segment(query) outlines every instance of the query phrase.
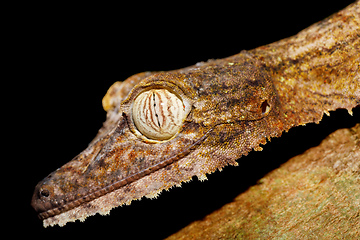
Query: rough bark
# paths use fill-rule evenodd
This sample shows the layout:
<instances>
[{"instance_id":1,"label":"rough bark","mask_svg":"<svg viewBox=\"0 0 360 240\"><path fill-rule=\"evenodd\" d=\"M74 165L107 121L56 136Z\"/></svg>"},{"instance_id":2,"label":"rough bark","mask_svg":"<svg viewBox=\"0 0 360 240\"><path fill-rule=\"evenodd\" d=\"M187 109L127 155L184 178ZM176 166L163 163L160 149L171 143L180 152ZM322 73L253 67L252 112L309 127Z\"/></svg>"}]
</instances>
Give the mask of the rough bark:
<instances>
[{"instance_id":1,"label":"rough bark","mask_svg":"<svg viewBox=\"0 0 360 240\"><path fill-rule=\"evenodd\" d=\"M167 239L360 239L360 123L350 129L340 129L331 134L318 146L310 149L304 153L291 159L279 168L269 173L254 186L238 196L230 203L199 221L193 223L171 236Z\"/></svg>"}]
</instances>

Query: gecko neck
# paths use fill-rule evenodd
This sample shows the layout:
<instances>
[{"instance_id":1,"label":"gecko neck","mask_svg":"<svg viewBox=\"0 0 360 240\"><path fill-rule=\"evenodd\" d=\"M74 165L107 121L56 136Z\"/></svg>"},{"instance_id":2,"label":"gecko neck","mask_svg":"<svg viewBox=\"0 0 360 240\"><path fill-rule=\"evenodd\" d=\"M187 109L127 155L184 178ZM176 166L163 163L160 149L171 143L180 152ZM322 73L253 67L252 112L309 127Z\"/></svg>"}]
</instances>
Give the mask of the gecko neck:
<instances>
[{"instance_id":1,"label":"gecko neck","mask_svg":"<svg viewBox=\"0 0 360 240\"><path fill-rule=\"evenodd\" d=\"M343 10L333 15L322 21L315 24L300 32L296 35L280 41L248 51L262 61L272 77L275 86L278 91L280 99L285 107L285 114L304 113L311 111L315 111L318 115L315 119L311 117L307 118L305 114L298 121L299 123L318 122L321 120L323 113L329 114L330 111L340 108L344 108L348 110L350 114L353 107L360 104L358 97L360 94L360 73L359 69L360 61L360 1L357 1ZM342 93L347 92L346 96Z\"/></svg>"}]
</instances>

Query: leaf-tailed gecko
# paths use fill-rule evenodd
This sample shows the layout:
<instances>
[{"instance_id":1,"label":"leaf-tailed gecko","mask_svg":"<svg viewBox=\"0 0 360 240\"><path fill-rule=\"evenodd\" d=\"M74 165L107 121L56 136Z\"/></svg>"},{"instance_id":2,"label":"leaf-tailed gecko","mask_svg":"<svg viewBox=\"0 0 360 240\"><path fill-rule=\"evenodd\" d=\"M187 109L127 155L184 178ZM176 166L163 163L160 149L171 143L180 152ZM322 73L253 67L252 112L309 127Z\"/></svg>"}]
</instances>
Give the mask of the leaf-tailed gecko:
<instances>
[{"instance_id":1,"label":"leaf-tailed gecko","mask_svg":"<svg viewBox=\"0 0 360 240\"><path fill-rule=\"evenodd\" d=\"M137 74L121 82L113 83L103 100L103 106L107 113L107 119L98 134L85 150L65 165L51 173L36 186L31 203L45 226L62 225L75 220L82 220L97 213L106 214L113 208L143 197L153 198L163 190L178 186L196 176L201 180L205 180L207 175L228 165L237 165L236 160L253 150L260 151L268 139L280 136L283 131L287 131L292 127L312 122L319 122L323 115L339 108L346 108L351 115L353 107L360 105L360 1L356 1L345 9L289 38L223 59L199 63L193 66L173 71L163 72L148 72Z\"/></svg>"}]
</instances>

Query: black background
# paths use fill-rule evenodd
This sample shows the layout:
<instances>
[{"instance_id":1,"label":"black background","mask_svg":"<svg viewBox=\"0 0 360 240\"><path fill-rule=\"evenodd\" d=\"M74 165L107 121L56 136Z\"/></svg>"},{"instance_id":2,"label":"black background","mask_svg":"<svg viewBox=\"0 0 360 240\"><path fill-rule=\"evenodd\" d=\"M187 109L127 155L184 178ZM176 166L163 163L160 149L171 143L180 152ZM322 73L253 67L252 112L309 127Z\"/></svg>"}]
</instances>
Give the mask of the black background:
<instances>
[{"instance_id":1,"label":"black background","mask_svg":"<svg viewBox=\"0 0 360 240\"><path fill-rule=\"evenodd\" d=\"M180 2L156 6L139 2L131 4L113 5L99 5L87 3L83 5L55 5L21 6L21 12L12 17L17 26L11 30L9 48L11 52L8 63L15 66L11 76L16 83L15 99L11 99L13 114L9 117L20 120L16 125L10 145L15 146L12 156L12 167L18 169L12 178L20 181L10 182L11 190L6 192L7 206L14 203L7 223L20 226L23 231L12 232L41 238L94 237L125 239L160 239L174 233L193 221L199 220L229 202L236 196L258 181L263 176L290 158L320 143L325 136L339 128L352 127L360 118L359 108L355 109L353 118L344 109L333 112L320 123L294 128L280 138L274 139L264 147L263 152L252 152L246 157L239 159L239 167L228 167L207 177L208 181L200 182L196 179L168 192L163 192L157 200L144 199L112 210L109 216L92 216L84 222L69 223L64 227L44 228L29 204L35 184L52 171L61 166L83 150L96 134L106 117L100 102L113 82L124 80L133 74L144 71L170 70L188 66L212 58L223 58L237 53L244 49L250 49L276 41L295 34L304 28L347 6L353 1L321 1L275 1L239 3L217 2L190 3ZM17 98L20 102L15 104Z\"/></svg>"}]
</instances>

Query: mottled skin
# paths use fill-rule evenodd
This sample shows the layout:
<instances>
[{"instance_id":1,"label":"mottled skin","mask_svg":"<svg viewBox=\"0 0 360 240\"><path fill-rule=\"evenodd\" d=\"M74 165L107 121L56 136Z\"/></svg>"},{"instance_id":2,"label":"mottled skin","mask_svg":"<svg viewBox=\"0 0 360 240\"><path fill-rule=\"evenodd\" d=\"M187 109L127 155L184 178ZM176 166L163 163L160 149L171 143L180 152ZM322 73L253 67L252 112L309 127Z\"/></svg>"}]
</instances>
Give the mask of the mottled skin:
<instances>
[{"instance_id":1,"label":"mottled skin","mask_svg":"<svg viewBox=\"0 0 360 240\"><path fill-rule=\"evenodd\" d=\"M137 74L122 82L115 83L109 90L103 101L104 108L107 112L107 119L99 133L83 152L59 169L52 173L37 185L33 197L32 204L46 226L58 224L63 225L70 221L81 220L97 213L106 214L113 208L143 197L155 197L161 191L188 181L195 175L201 180L206 179L206 174L211 173L228 165L237 165L237 159L253 150L261 150L260 144L265 144L267 139L280 136L282 132L301 124L320 121L324 113L339 108L351 109L360 104L359 49L360 30L360 5L359 1L342 11L308 28L293 37L249 51L245 51L228 58L211 61L175 71ZM173 138L165 141L155 141L148 139L137 130L133 122L132 105L135 98L142 92L154 88L165 88L178 96L184 103L189 111L181 129Z\"/></svg>"}]
</instances>

